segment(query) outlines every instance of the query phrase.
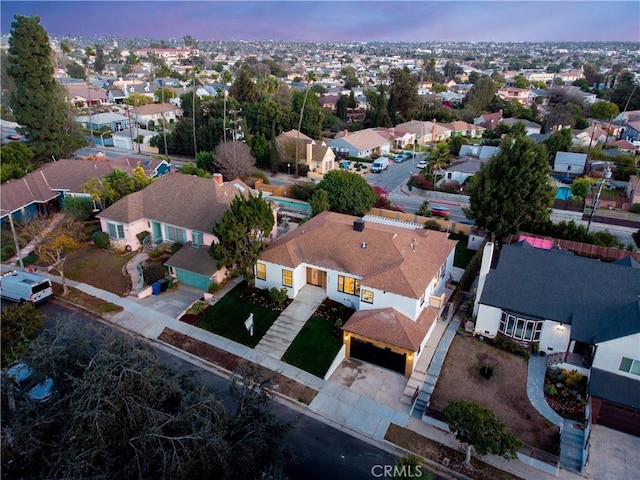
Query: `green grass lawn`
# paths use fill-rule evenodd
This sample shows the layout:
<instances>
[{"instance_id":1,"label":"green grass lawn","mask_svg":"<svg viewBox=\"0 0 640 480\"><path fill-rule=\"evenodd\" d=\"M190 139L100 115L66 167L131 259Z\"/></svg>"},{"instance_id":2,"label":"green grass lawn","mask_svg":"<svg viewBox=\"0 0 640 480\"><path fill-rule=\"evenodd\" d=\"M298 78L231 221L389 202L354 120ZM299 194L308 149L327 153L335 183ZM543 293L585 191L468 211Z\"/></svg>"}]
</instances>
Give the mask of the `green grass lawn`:
<instances>
[{"instance_id":1,"label":"green grass lawn","mask_svg":"<svg viewBox=\"0 0 640 480\"><path fill-rule=\"evenodd\" d=\"M455 250L454 257L454 267L457 267L465 269L469 263L476 252L472 250L467 249L468 236L464 236L458 243Z\"/></svg>"},{"instance_id":2,"label":"green grass lawn","mask_svg":"<svg viewBox=\"0 0 640 480\"><path fill-rule=\"evenodd\" d=\"M242 296L246 288L246 283L242 282L211 307L207 309L202 318L196 323L197 327L202 328L253 348L265 334L279 316L280 312L252 303ZM254 313L254 335L251 337L244 324L251 313Z\"/></svg>"},{"instance_id":3,"label":"green grass lawn","mask_svg":"<svg viewBox=\"0 0 640 480\"><path fill-rule=\"evenodd\" d=\"M321 378L323 378L342 345L341 339L332 334L332 322L317 316L312 316L307 322L285 353L282 359L286 362Z\"/></svg>"},{"instance_id":4,"label":"green grass lawn","mask_svg":"<svg viewBox=\"0 0 640 480\"><path fill-rule=\"evenodd\" d=\"M109 291L117 295L124 296L130 292L131 288L131 279L123 274L123 267L131 258L131 254L119 256L110 251L93 246L88 246L80 250L76 251L69 255L64 268L66 277L70 279L85 283L101 289Z\"/></svg>"}]
</instances>

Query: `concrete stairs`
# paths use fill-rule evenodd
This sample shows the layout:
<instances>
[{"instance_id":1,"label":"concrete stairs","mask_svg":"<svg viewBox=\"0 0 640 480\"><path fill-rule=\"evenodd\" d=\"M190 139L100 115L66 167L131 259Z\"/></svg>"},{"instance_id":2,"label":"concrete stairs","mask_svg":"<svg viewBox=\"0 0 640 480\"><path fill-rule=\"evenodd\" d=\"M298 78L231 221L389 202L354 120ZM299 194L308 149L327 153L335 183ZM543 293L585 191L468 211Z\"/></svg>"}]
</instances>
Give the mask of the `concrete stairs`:
<instances>
[{"instance_id":1,"label":"concrete stairs","mask_svg":"<svg viewBox=\"0 0 640 480\"><path fill-rule=\"evenodd\" d=\"M564 420L564 424L561 435L560 444L560 467L569 471L580 474L582 473L583 466L583 448L585 440L585 431L583 426L576 422L568 420Z\"/></svg>"}]
</instances>

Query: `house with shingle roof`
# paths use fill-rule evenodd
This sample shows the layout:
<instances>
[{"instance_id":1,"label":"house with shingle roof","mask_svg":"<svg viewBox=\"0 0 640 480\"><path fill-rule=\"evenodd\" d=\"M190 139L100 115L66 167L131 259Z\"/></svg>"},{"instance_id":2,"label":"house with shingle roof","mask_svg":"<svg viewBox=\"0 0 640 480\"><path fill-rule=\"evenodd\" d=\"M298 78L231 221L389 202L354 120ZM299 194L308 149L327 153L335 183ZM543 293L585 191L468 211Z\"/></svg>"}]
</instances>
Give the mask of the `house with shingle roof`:
<instances>
[{"instance_id":1,"label":"house with shingle roof","mask_svg":"<svg viewBox=\"0 0 640 480\"><path fill-rule=\"evenodd\" d=\"M501 108L498 112L490 113L485 113L473 119L473 124L481 126L488 130L494 130L502 120L503 116L503 112Z\"/></svg>"},{"instance_id":2,"label":"house with shingle roof","mask_svg":"<svg viewBox=\"0 0 640 480\"><path fill-rule=\"evenodd\" d=\"M139 250L142 245L137 235L145 231L149 232L151 240L154 244L178 242L185 245L181 254L173 257L168 265L172 274L180 282L206 290L213 279L221 283L226 276L226 270L218 267L218 263L208 255L208 249L216 239L212 232L215 223L220 221L234 198L239 195L245 196L256 193L242 181L238 179L223 183L222 174L214 174L213 179L175 173L171 173L163 176L144 189L126 196L98 214L102 231L108 233L112 244L130 250Z\"/></svg>"},{"instance_id":3,"label":"house with shingle roof","mask_svg":"<svg viewBox=\"0 0 640 480\"><path fill-rule=\"evenodd\" d=\"M109 102L108 95L104 89L92 86L86 83L80 84L68 84L64 85L66 92L66 99L72 108L85 108L90 105L95 106L106 106Z\"/></svg>"},{"instance_id":4,"label":"house with shingle roof","mask_svg":"<svg viewBox=\"0 0 640 480\"><path fill-rule=\"evenodd\" d=\"M570 175L580 176L584 174L587 157L587 153L564 152L558 151L554 159L553 171L557 173L562 173Z\"/></svg>"},{"instance_id":5,"label":"house with shingle roof","mask_svg":"<svg viewBox=\"0 0 640 480\"><path fill-rule=\"evenodd\" d=\"M329 141L328 144L334 151L345 154L350 157L363 158L370 158L375 154L382 156L390 153L392 144L387 135L384 135L372 128L353 132L343 131L338 133L333 140Z\"/></svg>"},{"instance_id":6,"label":"house with shingle roof","mask_svg":"<svg viewBox=\"0 0 640 480\"><path fill-rule=\"evenodd\" d=\"M456 120L456 121L441 124L442 126L451 130L450 137L460 136L464 136L470 138L480 138L486 129L484 127L472 124L462 121Z\"/></svg>"},{"instance_id":7,"label":"house with shingle roof","mask_svg":"<svg viewBox=\"0 0 640 480\"><path fill-rule=\"evenodd\" d=\"M172 124L176 122L178 118L182 117L183 113L182 109L175 105L168 103L153 103L139 106L130 111L131 118L137 123L147 129L149 128L149 122L153 121L153 125L160 125L162 120L164 120L165 124Z\"/></svg>"},{"instance_id":8,"label":"house with shingle roof","mask_svg":"<svg viewBox=\"0 0 640 480\"><path fill-rule=\"evenodd\" d=\"M255 268L256 286L263 289L286 288L289 298L295 298L301 288L309 284L322 288L330 299L358 310L343 327L347 355L374 362L384 359L383 365L410 376L416 361L445 305L445 286L453 267L453 259L456 241L449 240L446 233L423 229L412 230L393 225L367 222L357 217L331 212L323 212L286 235L277 239L261 253Z\"/></svg>"},{"instance_id":9,"label":"house with shingle roof","mask_svg":"<svg viewBox=\"0 0 640 480\"><path fill-rule=\"evenodd\" d=\"M298 143L298 149L297 154L300 163L306 164L310 172L322 175L337 168L335 160L336 158L334 151L323 141L315 140L300 132L294 129L289 131L281 133L276 139L276 144L281 161L285 163L294 163L296 154L296 143Z\"/></svg>"},{"instance_id":10,"label":"house with shingle roof","mask_svg":"<svg viewBox=\"0 0 640 480\"><path fill-rule=\"evenodd\" d=\"M14 219L23 220L28 220L39 214L45 215L57 211L61 208L65 197L74 196L90 197L83 190L83 184L94 178L101 178L117 169L131 173L134 168L108 161L87 161L62 159L55 162L48 163L19 179L13 179L3 184L0 193L2 208L2 218L11 213Z\"/></svg>"},{"instance_id":11,"label":"house with shingle roof","mask_svg":"<svg viewBox=\"0 0 640 480\"><path fill-rule=\"evenodd\" d=\"M640 435L640 265L630 257L608 263L592 258L582 257L565 250L537 248L524 241L513 245L503 245L496 266L492 268L493 243L485 247L474 309L476 334L490 338L501 336L527 346L537 344L540 352L547 354L547 364L556 363L562 368L579 371L589 377L588 386L590 421L636 435Z\"/></svg>"}]
</instances>

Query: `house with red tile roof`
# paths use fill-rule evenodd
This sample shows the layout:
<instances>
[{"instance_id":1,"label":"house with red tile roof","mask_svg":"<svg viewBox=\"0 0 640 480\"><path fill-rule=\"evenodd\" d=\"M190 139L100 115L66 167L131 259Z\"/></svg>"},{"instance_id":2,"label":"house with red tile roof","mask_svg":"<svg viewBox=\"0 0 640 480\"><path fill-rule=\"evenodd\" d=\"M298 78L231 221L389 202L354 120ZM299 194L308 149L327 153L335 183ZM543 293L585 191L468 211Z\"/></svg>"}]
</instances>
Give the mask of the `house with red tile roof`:
<instances>
[{"instance_id":1,"label":"house with red tile roof","mask_svg":"<svg viewBox=\"0 0 640 480\"><path fill-rule=\"evenodd\" d=\"M501 108L498 112L490 113L485 113L474 119L473 124L481 126L488 130L494 130L502 120L503 116L503 112Z\"/></svg>"},{"instance_id":2,"label":"house with red tile roof","mask_svg":"<svg viewBox=\"0 0 640 480\"><path fill-rule=\"evenodd\" d=\"M286 235L277 239L262 252L255 268L255 284L260 289L285 288L289 297L294 299L303 286L312 285L323 289L329 299L355 308L356 312L343 327L346 355L374 362L382 358L385 366L409 376L445 305L445 286L453 267L453 259L456 241L448 239L447 233L423 229L413 230L397 226L364 221L357 217L324 211Z\"/></svg>"}]
</instances>

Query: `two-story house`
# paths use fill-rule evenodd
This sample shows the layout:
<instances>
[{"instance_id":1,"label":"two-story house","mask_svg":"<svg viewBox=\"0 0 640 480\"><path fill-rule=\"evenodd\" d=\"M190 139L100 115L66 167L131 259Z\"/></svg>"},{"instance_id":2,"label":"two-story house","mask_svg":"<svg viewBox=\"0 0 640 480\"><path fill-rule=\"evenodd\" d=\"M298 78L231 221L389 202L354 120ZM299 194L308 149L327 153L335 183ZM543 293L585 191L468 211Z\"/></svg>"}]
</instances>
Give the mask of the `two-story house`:
<instances>
[{"instance_id":1,"label":"two-story house","mask_svg":"<svg viewBox=\"0 0 640 480\"><path fill-rule=\"evenodd\" d=\"M311 285L324 289L328 298L354 308L356 312L343 327L346 355L379 364L409 376L445 305L445 286L453 266L453 259L456 242L448 239L446 233L423 229L413 230L396 226L364 221L357 217L324 211L290 233L277 239L261 253L255 268L255 283L258 288L286 288L289 297L294 299L303 286Z\"/></svg>"}]
</instances>

